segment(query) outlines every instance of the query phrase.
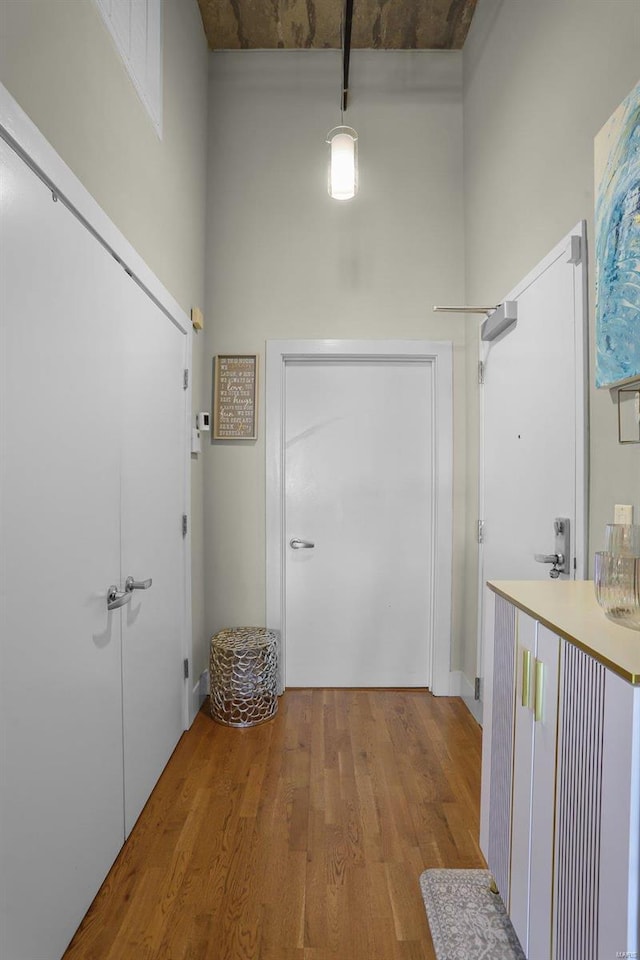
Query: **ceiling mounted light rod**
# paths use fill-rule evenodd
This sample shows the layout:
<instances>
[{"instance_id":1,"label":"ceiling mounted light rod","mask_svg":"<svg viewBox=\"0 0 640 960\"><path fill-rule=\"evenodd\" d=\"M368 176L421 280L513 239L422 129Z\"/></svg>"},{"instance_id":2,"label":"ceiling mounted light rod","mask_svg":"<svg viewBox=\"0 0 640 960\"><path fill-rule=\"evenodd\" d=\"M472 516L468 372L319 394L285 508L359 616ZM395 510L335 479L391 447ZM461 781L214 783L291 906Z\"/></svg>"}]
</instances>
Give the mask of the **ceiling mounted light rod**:
<instances>
[{"instance_id":1,"label":"ceiling mounted light rod","mask_svg":"<svg viewBox=\"0 0 640 960\"><path fill-rule=\"evenodd\" d=\"M328 190L331 199L350 200L356 195L358 188L358 136L354 128L344 125L344 113L347 107L349 80L349 70L352 20L353 12L353 0L345 0L345 4L341 31L342 51L342 77L340 101L341 115L341 125L334 128L327 134L326 141L330 147Z\"/></svg>"},{"instance_id":2,"label":"ceiling mounted light rod","mask_svg":"<svg viewBox=\"0 0 640 960\"><path fill-rule=\"evenodd\" d=\"M344 18L343 27L343 69L342 102L341 107L343 114L347 109L348 96L349 88L349 75L352 27L353 11L353 0L345 0Z\"/></svg>"}]
</instances>

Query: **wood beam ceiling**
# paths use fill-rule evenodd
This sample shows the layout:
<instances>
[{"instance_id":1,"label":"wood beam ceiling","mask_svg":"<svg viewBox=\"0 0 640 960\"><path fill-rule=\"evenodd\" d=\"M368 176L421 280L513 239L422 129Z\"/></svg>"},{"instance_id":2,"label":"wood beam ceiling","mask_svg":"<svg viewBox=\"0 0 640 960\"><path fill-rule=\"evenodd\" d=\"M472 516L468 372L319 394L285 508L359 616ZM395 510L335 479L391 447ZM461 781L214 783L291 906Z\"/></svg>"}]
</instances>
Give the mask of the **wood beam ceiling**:
<instances>
[{"instance_id":1,"label":"wood beam ceiling","mask_svg":"<svg viewBox=\"0 0 640 960\"><path fill-rule=\"evenodd\" d=\"M219 0L198 0L210 49L251 49L340 48L343 0ZM473 15L477 0L355 0L351 44L352 48L395 49L459 49L463 46Z\"/></svg>"}]
</instances>

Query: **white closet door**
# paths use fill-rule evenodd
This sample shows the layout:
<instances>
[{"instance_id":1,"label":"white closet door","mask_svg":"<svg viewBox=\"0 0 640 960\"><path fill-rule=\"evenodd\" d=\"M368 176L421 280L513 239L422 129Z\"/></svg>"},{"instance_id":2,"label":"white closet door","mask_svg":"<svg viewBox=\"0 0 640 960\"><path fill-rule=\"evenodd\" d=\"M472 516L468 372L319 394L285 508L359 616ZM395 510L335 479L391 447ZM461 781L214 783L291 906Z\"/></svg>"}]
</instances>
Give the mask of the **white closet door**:
<instances>
[{"instance_id":1,"label":"white closet door","mask_svg":"<svg viewBox=\"0 0 640 960\"><path fill-rule=\"evenodd\" d=\"M120 300L128 280L123 270L5 144L0 140L0 612L0 956L12 960L60 957L123 842L123 781L120 612L107 613L106 592L120 575Z\"/></svg>"},{"instance_id":2,"label":"white closet door","mask_svg":"<svg viewBox=\"0 0 640 960\"><path fill-rule=\"evenodd\" d=\"M185 416L185 394L183 379L187 338L132 280L124 334L123 441L122 496L122 577L141 582L152 579L149 589L134 589L131 603L123 608L123 658L125 801L126 833L130 832L183 730L182 701L183 686L183 633L185 593L182 518L184 510Z\"/></svg>"}]
</instances>

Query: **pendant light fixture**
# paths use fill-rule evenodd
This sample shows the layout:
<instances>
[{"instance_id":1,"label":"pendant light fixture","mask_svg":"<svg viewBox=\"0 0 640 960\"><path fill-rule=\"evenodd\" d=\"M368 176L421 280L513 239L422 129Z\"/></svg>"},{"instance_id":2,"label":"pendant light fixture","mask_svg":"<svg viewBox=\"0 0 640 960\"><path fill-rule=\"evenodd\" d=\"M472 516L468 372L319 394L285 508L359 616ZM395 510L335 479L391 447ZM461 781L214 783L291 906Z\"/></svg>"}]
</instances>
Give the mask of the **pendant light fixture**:
<instances>
[{"instance_id":1,"label":"pendant light fixture","mask_svg":"<svg viewBox=\"0 0 640 960\"><path fill-rule=\"evenodd\" d=\"M342 26L342 78L341 101L341 125L334 127L327 135L326 141L329 145L330 154L329 163L328 192L333 199L342 200L352 199L358 191L358 136L354 128L344 125L344 113L347 108L352 17L353 13L353 0L345 0L345 5Z\"/></svg>"},{"instance_id":2,"label":"pendant light fixture","mask_svg":"<svg viewBox=\"0 0 640 960\"><path fill-rule=\"evenodd\" d=\"M348 200L353 198L357 192L357 133L353 128L341 125L332 129L326 137L330 147L329 176L329 194L333 199L342 200Z\"/></svg>"}]
</instances>

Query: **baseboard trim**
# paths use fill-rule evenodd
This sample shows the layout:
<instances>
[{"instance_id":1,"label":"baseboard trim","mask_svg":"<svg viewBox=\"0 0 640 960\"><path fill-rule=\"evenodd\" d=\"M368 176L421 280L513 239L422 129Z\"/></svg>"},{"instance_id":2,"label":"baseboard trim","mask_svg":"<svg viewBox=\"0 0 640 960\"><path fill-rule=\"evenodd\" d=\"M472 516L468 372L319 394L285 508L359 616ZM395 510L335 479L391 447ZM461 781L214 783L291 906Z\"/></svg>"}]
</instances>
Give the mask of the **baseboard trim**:
<instances>
[{"instance_id":1,"label":"baseboard trim","mask_svg":"<svg viewBox=\"0 0 640 960\"><path fill-rule=\"evenodd\" d=\"M449 675L449 695L464 697L469 695L473 696L473 690L462 671L458 670L452 670Z\"/></svg>"},{"instance_id":2,"label":"baseboard trim","mask_svg":"<svg viewBox=\"0 0 640 960\"><path fill-rule=\"evenodd\" d=\"M477 700L473 697L463 696L463 701L478 724L482 727L483 713L483 709L482 702Z\"/></svg>"},{"instance_id":3,"label":"baseboard trim","mask_svg":"<svg viewBox=\"0 0 640 960\"><path fill-rule=\"evenodd\" d=\"M209 675L207 669L200 674L197 682L190 690L190 708L189 725L192 724L209 692Z\"/></svg>"},{"instance_id":4,"label":"baseboard trim","mask_svg":"<svg viewBox=\"0 0 640 960\"><path fill-rule=\"evenodd\" d=\"M474 689L471 683L462 671L451 671L449 677L449 694L452 696L458 696L462 699L472 715L481 726L482 724L482 702L475 699Z\"/></svg>"}]
</instances>

